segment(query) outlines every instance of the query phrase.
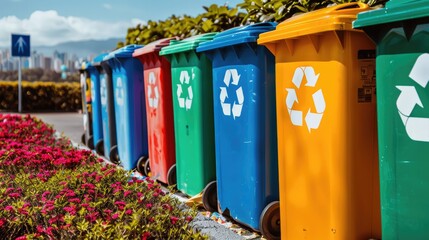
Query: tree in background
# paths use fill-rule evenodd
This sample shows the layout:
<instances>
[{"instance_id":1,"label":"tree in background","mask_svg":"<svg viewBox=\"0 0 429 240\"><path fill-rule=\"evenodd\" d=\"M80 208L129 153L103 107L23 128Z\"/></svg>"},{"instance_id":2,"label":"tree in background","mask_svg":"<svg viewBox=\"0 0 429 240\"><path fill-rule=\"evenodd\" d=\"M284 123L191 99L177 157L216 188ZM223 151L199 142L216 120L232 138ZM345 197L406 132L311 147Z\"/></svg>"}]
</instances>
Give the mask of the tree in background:
<instances>
[{"instance_id":1,"label":"tree in background","mask_svg":"<svg viewBox=\"0 0 429 240\"><path fill-rule=\"evenodd\" d=\"M353 2L358 2L359 0L245 0L233 8L226 6L219 6L214 4L209 7L202 7L206 11L196 17L192 17L187 15L179 16L173 15L169 18L163 21L150 21L145 25L139 25L128 29L125 43L120 41L117 45L117 49L129 44L147 44L159 39L176 36L182 39L204 33L213 32L220 32L238 26L252 23L272 21L281 22L297 14L308 12L338 4ZM370 6L375 7L383 6L388 0L360 0ZM244 10L245 12L239 11Z\"/></svg>"}]
</instances>

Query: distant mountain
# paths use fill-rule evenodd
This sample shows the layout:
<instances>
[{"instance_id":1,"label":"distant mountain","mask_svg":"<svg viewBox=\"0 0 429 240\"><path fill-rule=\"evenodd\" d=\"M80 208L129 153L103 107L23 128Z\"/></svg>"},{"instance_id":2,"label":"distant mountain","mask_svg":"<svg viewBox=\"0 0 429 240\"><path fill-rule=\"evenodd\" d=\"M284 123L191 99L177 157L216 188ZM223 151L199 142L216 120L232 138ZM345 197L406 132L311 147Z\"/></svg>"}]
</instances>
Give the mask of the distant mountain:
<instances>
[{"instance_id":1,"label":"distant mountain","mask_svg":"<svg viewBox=\"0 0 429 240\"><path fill-rule=\"evenodd\" d=\"M50 56L53 55L54 51L65 52L71 55L74 54L79 57L95 56L104 52L109 52L116 48L118 41L124 41L124 39L115 38L117 39L99 40L91 40L68 42L62 43L52 46L32 46L30 51L37 51L38 53L42 53L46 56Z\"/></svg>"}]
</instances>

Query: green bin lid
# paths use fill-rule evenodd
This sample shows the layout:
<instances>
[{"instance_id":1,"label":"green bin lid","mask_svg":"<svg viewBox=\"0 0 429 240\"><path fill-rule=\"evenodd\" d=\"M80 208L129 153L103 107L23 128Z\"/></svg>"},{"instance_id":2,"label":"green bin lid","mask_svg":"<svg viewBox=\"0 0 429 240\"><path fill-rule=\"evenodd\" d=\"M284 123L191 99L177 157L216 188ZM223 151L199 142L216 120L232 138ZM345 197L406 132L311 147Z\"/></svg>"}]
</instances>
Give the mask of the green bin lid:
<instances>
[{"instance_id":1,"label":"green bin lid","mask_svg":"<svg viewBox=\"0 0 429 240\"><path fill-rule=\"evenodd\" d=\"M429 0L391 0L387 2L385 7L376 10L359 13L356 21L354 21L353 26L355 28L362 28L367 26L382 25L395 22L420 18L427 17L429 16Z\"/></svg>"},{"instance_id":2,"label":"green bin lid","mask_svg":"<svg viewBox=\"0 0 429 240\"><path fill-rule=\"evenodd\" d=\"M208 41L213 39L213 37L218 33L216 32L210 32L212 33L208 33L202 34L187 38L183 40L171 40L169 46L163 47L160 52L160 55L167 55L176 53L183 52L196 49L199 45L200 43Z\"/></svg>"}]
</instances>

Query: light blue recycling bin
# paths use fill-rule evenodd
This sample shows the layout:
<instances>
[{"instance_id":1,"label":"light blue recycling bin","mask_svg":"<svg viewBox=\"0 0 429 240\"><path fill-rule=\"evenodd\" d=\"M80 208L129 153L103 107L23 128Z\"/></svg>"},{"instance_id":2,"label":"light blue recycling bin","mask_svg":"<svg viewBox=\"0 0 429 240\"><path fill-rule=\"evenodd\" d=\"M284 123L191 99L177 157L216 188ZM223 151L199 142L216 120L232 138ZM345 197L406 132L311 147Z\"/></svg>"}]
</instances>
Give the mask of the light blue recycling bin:
<instances>
[{"instance_id":1,"label":"light blue recycling bin","mask_svg":"<svg viewBox=\"0 0 429 240\"><path fill-rule=\"evenodd\" d=\"M108 54L104 59L109 64L112 69L112 73L114 100L117 140L117 148L113 147L110 153L110 160L113 162L118 162L127 170L131 170L135 168L139 159L143 157L148 157L147 127L146 120L145 95L143 81L143 67L139 60L132 57L134 50L143 47L140 45L129 45L116 50Z\"/></svg>"},{"instance_id":2,"label":"light blue recycling bin","mask_svg":"<svg viewBox=\"0 0 429 240\"><path fill-rule=\"evenodd\" d=\"M263 235L269 239L280 239L278 174L277 157L277 145L275 83L275 57L263 46L259 46L256 42L260 33L275 29L276 23L262 23L233 28L218 34L212 40L203 43L197 48L197 52L203 52L212 60L213 68L213 91L217 185L218 208L223 215L229 216L235 220L250 227L255 230L261 231Z\"/></svg>"}]
</instances>

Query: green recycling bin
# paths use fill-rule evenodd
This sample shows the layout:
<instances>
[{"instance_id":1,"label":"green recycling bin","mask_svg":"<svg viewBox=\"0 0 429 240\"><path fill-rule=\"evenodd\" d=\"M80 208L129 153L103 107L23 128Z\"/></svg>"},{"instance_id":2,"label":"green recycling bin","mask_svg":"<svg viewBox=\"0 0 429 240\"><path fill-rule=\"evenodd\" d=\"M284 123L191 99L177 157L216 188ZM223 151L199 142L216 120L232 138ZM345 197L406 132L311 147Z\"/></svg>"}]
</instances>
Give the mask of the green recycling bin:
<instances>
[{"instance_id":1,"label":"green recycling bin","mask_svg":"<svg viewBox=\"0 0 429 240\"><path fill-rule=\"evenodd\" d=\"M185 39L180 41L176 40L171 40L169 46L161 48L160 55L165 55L171 64L173 104L176 149L176 168L170 169L167 177L169 186L177 181L177 189L188 195L193 196L199 194L209 182L214 181L216 177L214 138L212 65L211 61L202 53L198 53L194 50L203 42L212 40L216 33L207 33Z\"/></svg>"},{"instance_id":2,"label":"green recycling bin","mask_svg":"<svg viewBox=\"0 0 429 240\"><path fill-rule=\"evenodd\" d=\"M382 239L429 239L429 208L427 208L429 200L429 176L427 172L429 168L429 23L429 0L390 0L384 8L358 14L357 20L353 23L355 28L363 29L373 40L377 45L376 56L377 87L377 103L379 150L382 229Z\"/></svg>"}]
</instances>

